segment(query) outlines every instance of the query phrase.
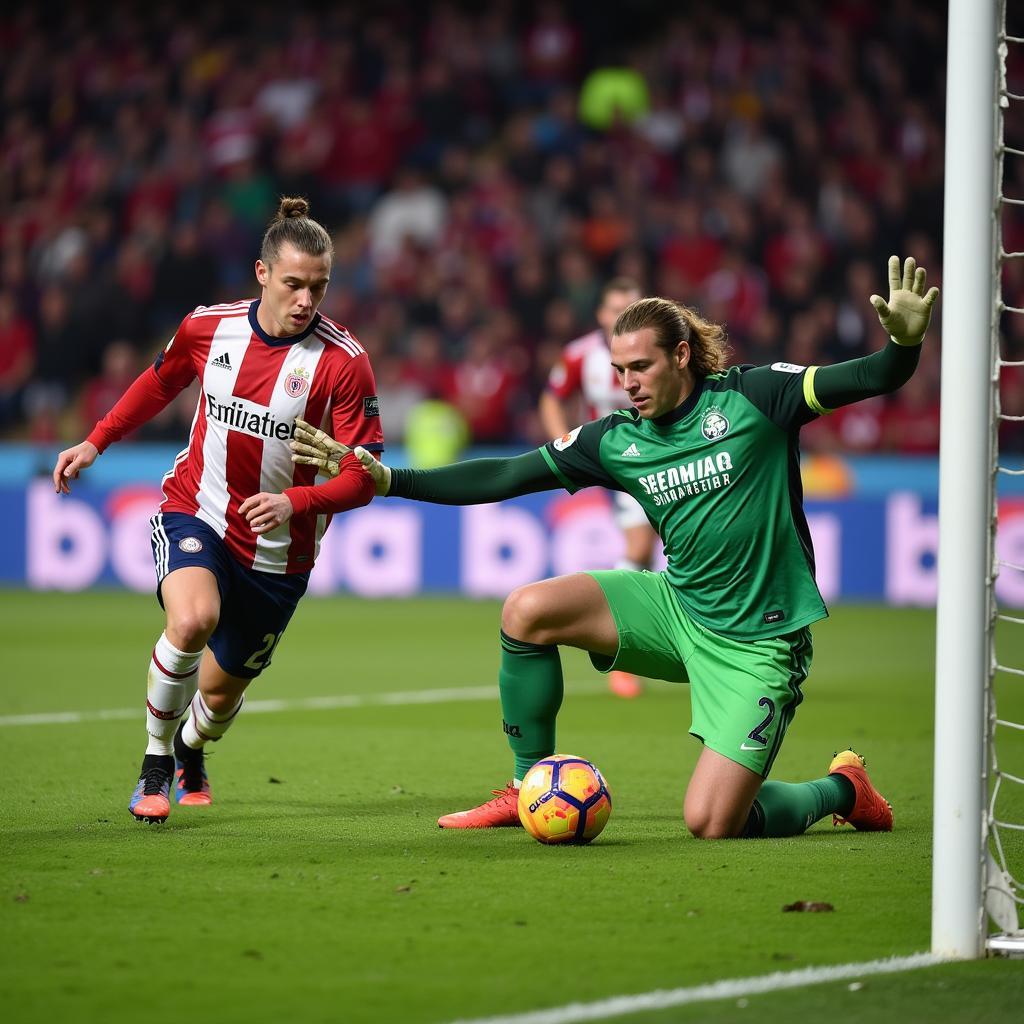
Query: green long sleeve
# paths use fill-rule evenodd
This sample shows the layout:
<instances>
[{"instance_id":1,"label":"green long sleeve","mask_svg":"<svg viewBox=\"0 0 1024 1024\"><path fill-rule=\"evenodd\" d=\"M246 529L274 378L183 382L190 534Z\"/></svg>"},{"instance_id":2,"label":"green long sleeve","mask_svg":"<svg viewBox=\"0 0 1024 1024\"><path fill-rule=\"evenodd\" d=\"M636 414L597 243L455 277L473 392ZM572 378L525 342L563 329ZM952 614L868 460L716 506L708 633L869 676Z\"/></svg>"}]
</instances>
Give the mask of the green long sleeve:
<instances>
[{"instance_id":1,"label":"green long sleeve","mask_svg":"<svg viewBox=\"0 0 1024 1024\"><path fill-rule=\"evenodd\" d=\"M861 400L895 391L909 380L918 365L921 346L901 346L889 341L884 349L864 357L829 366L817 367L813 380L813 393L819 404L826 409L833 409Z\"/></svg>"},{"instance_id":2,"label":"green long sleeve","mask_svg":"<svg viewBox=\"0 0 1024 1024\"><path fill-rule=\"evenodd\" d=\"M561 488L561 484L537 449L525 454L508 458L477 459L428 470L392 469L389 495L440 504L463 505L492 503L528 493Z\"/></svg>"}]
</instances>

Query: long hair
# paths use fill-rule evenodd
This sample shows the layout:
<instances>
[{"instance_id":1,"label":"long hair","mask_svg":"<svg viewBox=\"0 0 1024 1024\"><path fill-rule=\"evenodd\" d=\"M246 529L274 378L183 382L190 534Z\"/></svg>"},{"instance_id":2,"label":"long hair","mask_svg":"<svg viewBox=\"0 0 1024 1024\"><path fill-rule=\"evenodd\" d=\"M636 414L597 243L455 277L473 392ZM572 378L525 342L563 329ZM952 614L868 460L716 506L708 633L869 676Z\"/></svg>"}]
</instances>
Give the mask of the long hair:
<instances>
[{"instance_id":1,"label":"long hair","mask_svg":"<svg viewBox=\"0 0 1024 1024\"><path fill-rule=\"evenodd\" d=\"M313 256L327 255L333 262L334 249L331 237L322 225L309 217L309 202L303 197L282 197L276 214L266 230L262 240L260 258L267 266L272 266L278 258L282 244L291 243L298 251Z\"/></svg>"},{"instance_id":2,"label":"long hair","mask_svg":"<svg viewBox=\"0 0 1024 1024\"><path fill-rule=\"evenodd\" d=\"M648 327L654 331L656 344L671 355L680 341L685 341L690 345L691 354L689 366L697 376L704 377L726 369L729 349L725 331L722 326L702 318L696 311L673 300L659 297L648 297L632 302L618 317L613 329L613 336L632 333Z\"/></svg>"}]
</instances>

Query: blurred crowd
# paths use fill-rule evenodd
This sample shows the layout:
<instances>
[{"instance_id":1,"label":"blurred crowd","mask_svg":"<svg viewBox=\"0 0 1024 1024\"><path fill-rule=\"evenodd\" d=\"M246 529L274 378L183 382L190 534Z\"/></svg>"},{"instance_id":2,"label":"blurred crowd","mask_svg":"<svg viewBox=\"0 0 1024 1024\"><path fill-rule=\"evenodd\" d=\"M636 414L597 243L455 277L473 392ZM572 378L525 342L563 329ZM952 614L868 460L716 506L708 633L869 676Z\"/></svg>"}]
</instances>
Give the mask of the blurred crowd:
<instances>
[{"instance_id":1,"label":"blurred crowd","mask_svg":"<svg viewBox=\"0 0 1024 1024\"><path fill-rule=\"evenodd\" d=\"M613 275L634 278L644 291L680 299L727 326L735 362L830 362L874 351L885 341L867 297L885 290L888 255L913 255L940 287L945 36L944 6L923 0L658 4L638 2L611 19L596 5L569 0L293 5L231 1L183 11L176 5L57 3L1 15L0 435L40 441L77 441L110 406L194 306L254 295L253 264L263 229L282 194L304 195L335 238L336 260L323 311L353 330L372 356L388 440L400 443L423 402L439 401L458 411L474 444L532 444L544 440L534 410L550 369L565 342L593 328L599 288ZM863 403L806 428L804 446L819 451L934 453L938 443L940 303L919 372L896 397ZM136 437L184 442L196 399L191 390ZM1007 323L1005 356L1024 359L1024 316ZM1024 216L1004 220L1006 249L1024 249ZM1024 307L1024 265L1005 281L1007 303ZM1023 413L1024 384L1008 379L1004 402ZM1007 191L1024 197L1024 173L1009 165ZM1008 129L1024 148L1024 123L1011 111ZM1024 430L1006 430L1006 444L1024 450Z\"/></svg>"}]
</instances>

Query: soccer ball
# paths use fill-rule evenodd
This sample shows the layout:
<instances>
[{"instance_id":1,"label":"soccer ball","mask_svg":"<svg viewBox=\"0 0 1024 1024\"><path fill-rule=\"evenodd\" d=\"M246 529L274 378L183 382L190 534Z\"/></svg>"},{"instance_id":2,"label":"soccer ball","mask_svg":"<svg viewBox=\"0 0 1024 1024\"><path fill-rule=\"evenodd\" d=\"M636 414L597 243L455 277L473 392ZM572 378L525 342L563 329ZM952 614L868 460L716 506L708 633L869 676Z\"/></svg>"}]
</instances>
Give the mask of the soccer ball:
<instances>
[{"instance_id":1,"label":"soccer ball","mask_svg":"<svg viewBox=\"0 0 1024 1024\"><path fill-rule=\"evenodd\" d=\"M547 844L564 843L585 844L594 839L606 825L611 813L611 794L599 770L587 760L576 756L555 754L540 761L531 767L521 785L518 800L518 815L525 829L538 841Z\"/></svg>"}]
</instances>

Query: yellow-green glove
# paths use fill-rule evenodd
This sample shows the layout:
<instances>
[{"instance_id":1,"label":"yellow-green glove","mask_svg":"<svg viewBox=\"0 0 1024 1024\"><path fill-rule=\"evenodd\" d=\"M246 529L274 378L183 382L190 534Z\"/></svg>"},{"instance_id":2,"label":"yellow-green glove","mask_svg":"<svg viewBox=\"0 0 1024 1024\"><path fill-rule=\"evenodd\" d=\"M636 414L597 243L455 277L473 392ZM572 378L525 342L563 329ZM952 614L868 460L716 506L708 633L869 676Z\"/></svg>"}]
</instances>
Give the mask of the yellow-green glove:
<instances>
[{"instance_id":1,"label":"yellow-green glove","mask_svg":"<svg viewBox=\"0 0 1024 1024\"><path fill-rule=\"evenodd\" d=\"M300 418L296 418L294 438L290 444L293 462L316 466L320 473L332 478L338 475L342 458L351 452L373 479L376 495L386 495L390 487L391 471L361 446L353 449L335 440L320 429L313 426Z\"/></svg>"},{"instance_id":2,"label":"yellow-green glove","mask_svg":"<svg viewBox=\"0 0 1024 1024\"><path fill-rule=\"evenodd\" d=\"M916 262L911 256L905 260L901 279L899 258L893 254L888 262L890 292L888 302L876 294L871 295L869 300L877 313L880 323L895 343L902 346L915 346L921 344L930 321L932 309L940 292L935 286L925 292L926 270L916 267Z\"/></svg>"}]
</instances>

